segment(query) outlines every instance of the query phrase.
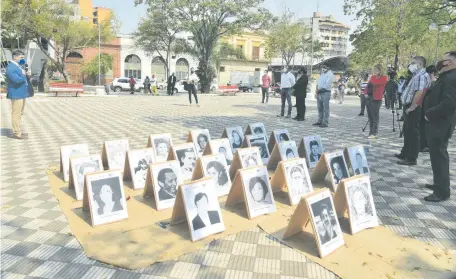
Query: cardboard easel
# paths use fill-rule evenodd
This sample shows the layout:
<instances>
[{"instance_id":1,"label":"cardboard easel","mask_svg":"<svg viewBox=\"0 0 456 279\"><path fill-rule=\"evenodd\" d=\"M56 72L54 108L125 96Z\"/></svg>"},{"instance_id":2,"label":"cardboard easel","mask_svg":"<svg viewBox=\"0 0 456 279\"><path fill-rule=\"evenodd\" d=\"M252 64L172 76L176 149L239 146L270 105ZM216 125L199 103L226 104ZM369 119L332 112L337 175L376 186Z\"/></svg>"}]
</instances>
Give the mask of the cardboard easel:
<instances>
[{"instance_id":1,"label":"cardboard easel","mask_svg":"<svg viewBox=\"0 0 456 279\"><path fill-rule=\"evenodd\" d=\"M129 143L128 139L122 139L120 140L106 141L103 143L102 152L102 158L103 164L105 168L106 169L110 170L112 166L110 166L110 163L108 158L107 147L107 142L122 142L126 141L126 145L125 154L129 149ZM125 170L123 169L125 168L121 168L121 171Z\"/></svg>"},{"instance_id":2,"label":"cardboard easel","mask_svg":"<svg viewBox=\"0 0 456 279\"><path fill-rule=\"evenodd\" d=\"M309 169L311 169L315 168L316 164L311 163L308 156L310 156L311 152L312 151L308 150L305 139L308 138L315 138L311 140L317 140L318 137L318 140L319 144L321 153L324 153L324 147L321 141L321 140L320 136L316 135L312 136L307 136L302 138L299 144L298 149L299 156L306 159Z\"/></svg>"},{"instance_id":3,"label":"cardboard easel","mask_svg":"<svg viewBox=\"0 0 456 279\"><path fill-rule=\"evenodd\" d=\"M79 197L75 188L75 184L77 183L77 174L73 174L74 164L74 159L86 158L89 159L94 160L98 160L99 164L99 171L102 171L103 169L101 156L97 154L96 155L80 156L71 158L70 160L69 177L69 189L75 191L75 195L77 200L82 200L83 198L84 197ZM84 176L85 178L85 173ZM83 187L84 189L84 184Z\"/></svg>"},{"instance_id":4,"label":"cardboard easel","mask_svg":"<svg viewBox=\"0 0 456 279\"><path fill-rule=\"evenodd\" d=\"M329 168L329 163L327 157L327 153L323 153L315 168L314 169L311 174L311 182L314 184L318 184L322 186L330 188L333 192L337 192L337 185L333 186L334 184L334 179L332 173L332 172ZM330 187L327 186L325 180L326 176L329 172L330 176L330 179L331 183Z\"/></svg>"},{"instance_id":5,"label":"cardboard easel","mask_svg":"<svg viewBox=\"0 0 456 279\"><path fill-rule=\"evenodd\" d=\"M267 165L268 169L268 170L272 170L275 171L279 162L287 160L286 155L287 154L281 154L280 150L283 145L292 147L296 148L296 143L293 141L288 141L277 144L275 144L270 156L270 158Z\"/></svg>"},{"instance_id":6,"label":"cardboard easel","mask_svg":"<svg viewBox=\"0 0 456 279\"><path fill-rule=\"evenodd\" d=\"M68 149L72 148L77 149L82 151L82 154L78 155L80 156L84 156L89 155L89 149L88 144L75 144L73 145L61 146L60 151L60 171L63 175L65 183L69 181L69 172L67 177L66 169L68 169L69 171L70 165L70 156L67 158L63 158L63 150L68 148Z\"/></svg>"},{"instance_id":7,"label":"cardboard easel","mask_svg":"<svg viewBox=\"0 0 456 279\"><path fill-rule=\"evenodd\" d=\"M204 153L204 149L202 153L198 152L199 146L197 146L197 139L195 139L194 140L193 135L195 132L199 132L206 131L208 136L208 141L206 145L210 142L211 139L210 134L208 129L204 129L200 130L191 130L188 132L187 139L187 143L193 143L195 147L195 151L198 157Z\"/></svg>"},{"instance_id":8,"label":"cardboard easel","mask_svg":"<svg viewBox=\"0 0 456 279\"><path fill-rule=\"evenodd\" d=\"M254 134L254 128L253 126L261 125L264 131L264 132L263 136L264 135L266 139L267 142L268 138L267 140L267 134L266 129L264 123L258 122L257 123L253 123L248 125L245 132L245 135L250 135Z\"/></svg>"},{"instance_id":9,"label":"cardboard easel","mask_svg":"<svg viewBox=\"0 0 456 279\"><path fill-rule=\"evenodd\" d=\"M125 161L123 175L123 180L126 181L132 181L133 188L136 190L136 189L140 189L136 184L135 186L136 182L132 179L132 172L133 166L131 160L130 161L131 156L128 154L134 151L140 151L138 150L127 150L125 158ZM149 150L152 154L153 155L154 153L153 148L147 148L139 150Z\"/></svg>"},{"instance_id":10,"label":"cardboard easel","mask_svg":"<svg viewBox=\"0 0 456 279\"><path fill-rule=\"evenodd\" d=\"M243 152L241 153L252 151L256 152L259 162L258 161L259 166L262 166L263 164L261 157L259 154L259 150L258 147L251 147L247 148L242 148L242 151L237 150L233 157L233 160L231 165L229 169L229 175L232 182L234 178L236 174L236 173L239 169L243 169L243 164L241 160L241 156L240 153Z\"/></svg>"},{"instance_id":11,"label":"cardboard easel","mask_svg":"<svg viewBox=\"0 0 456 279\"><path fill-rule=\"evenodd\" d=\"M209 141L209 143L207 144L203 153L203 156L207 155L211 155L218 154L219 152L217 148L217 151L214 147L214 145L218 142L222 143L222 142L226 144L231 148L231 146L228 139L227 138L223 138L221 139L217 139Z\"/></svg>"},{"instance_id":12,"label":"cardboard easel","mask_svg":"<svg viewBox=\"0 0 456 279\"><path fill-rule=\"evenodd\" d=\"M170 146L167 161L177 160L178 162L179 160L177 156L176 150L187 149L192 148L195 153L195 155L197 155L196 152L197 153L193 144L194 143L186 143L177 145L174 146Z\"/></svg>"},{"instance_id":13,"label":"cardboard easel","mask_svg":"<svg viewBox=\"0 0 456 279\"><path fill-rule=\"evenodd\" d=\"M275 130L272 132L271 133L268 142L268 149L272 151L277 143L277 132L286 132L289 137L289 135L288 130L284 129L282 130Z\"/></svg>"},{"instance_id":14,"label":"cardboard easel","mask_svg":"<svg viewBox=\"0 0 456 279\"><path fill-rule=\"evenodd\" d=\"M155 149L155 146L153 142L153 139L158 138L166 137L167 138L170 140L170 146L174 145L173 144L172 142L172 138L171 134L156 134L152 135L149 135L148 140L147 147L151 147L151 148Z\"/></svg>"},{"instance_id":15,"label":"cardboard easel","mask_svg":"<svg viewBox=\"0 0 456 279\"><path fill-rule=\"evenodd\" d=\"M367 161L367 157L364 150L364 146L362 145L355 145L357 146L347 147L344 150L344 154L345 160L347 164L347 169L351 169L354 176L355 174L356 176L354 167L352 160L351 161L350 150L352 148L359 148L362 158L363 157L366 159L367 167L369 175L370 177L370 170L369 165Z\"/></svg>"}]
</instances>

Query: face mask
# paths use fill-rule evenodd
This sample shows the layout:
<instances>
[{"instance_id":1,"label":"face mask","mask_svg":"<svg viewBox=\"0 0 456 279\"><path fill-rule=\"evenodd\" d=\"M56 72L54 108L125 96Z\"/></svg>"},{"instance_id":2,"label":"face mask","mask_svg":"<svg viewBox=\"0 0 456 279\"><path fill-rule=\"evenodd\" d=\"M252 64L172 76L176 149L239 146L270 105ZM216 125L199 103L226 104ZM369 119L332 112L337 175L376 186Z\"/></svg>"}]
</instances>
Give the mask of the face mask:
<instances>
[{"instance_id":1,"label":"face mask","mask_svg":"<svg viewBox=\"0 0 456 279\"><path fill-rule=\"evenodd\" d=\"M415 64L411 64L408 68L410 72L414 73L417 69L417 65Z\"/></svg>"},{"instance_id":2,"label":"face mask","mask_svg":"<svg viewBox=\"0 0 456 279\"><path fill-rule=\"evenodd\" d=\"M449 64L445 65L444 64L445 61L450 61L448 60L441 60L439 61L438 62L436 66L437 71L441 72L440 71L445 67L448 66L448 65Z\"/></svg>"},{"instance_id":3,"label":"face mask","mask_svg":"<svg viewBox=\"0 0 456 279\"><path fill-rule=\"evenodd\" d=\"M26 63L25 59L23 58L19 60L18 63L20 65L25 65Z\"/></svg>"}]
</instances>

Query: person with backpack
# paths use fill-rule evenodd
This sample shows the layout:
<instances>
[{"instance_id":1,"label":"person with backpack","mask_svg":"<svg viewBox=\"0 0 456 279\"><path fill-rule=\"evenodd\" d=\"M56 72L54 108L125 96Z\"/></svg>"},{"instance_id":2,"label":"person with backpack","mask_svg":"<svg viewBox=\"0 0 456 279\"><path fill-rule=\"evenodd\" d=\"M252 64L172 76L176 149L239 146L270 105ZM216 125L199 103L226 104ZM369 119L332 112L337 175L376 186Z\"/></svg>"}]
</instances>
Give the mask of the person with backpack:
<instances>
[{"instance_id":1,"label":"person with backpack","mask_svg":"<svg viewBox=\"0 0 456 279\"><path fill-rule=\"evenodd\" d=\"M130 94L134 94L136 81L135 80L133 77L130 77L129 81L130 87L130 92L131 90Z\"/></svg>"},{"instance_id":2,"label":"person with backpack","mask_svg":"<svg viewBox=\"0 0 456 279\"><path fill-rule=\"evenodd\" d=\"M150 80L148 76L146 76L146 78L143 84L144 86L145 95L146 94L150 94L152 93L151 88L151 84Z\"/></svg>"}]
</instances>

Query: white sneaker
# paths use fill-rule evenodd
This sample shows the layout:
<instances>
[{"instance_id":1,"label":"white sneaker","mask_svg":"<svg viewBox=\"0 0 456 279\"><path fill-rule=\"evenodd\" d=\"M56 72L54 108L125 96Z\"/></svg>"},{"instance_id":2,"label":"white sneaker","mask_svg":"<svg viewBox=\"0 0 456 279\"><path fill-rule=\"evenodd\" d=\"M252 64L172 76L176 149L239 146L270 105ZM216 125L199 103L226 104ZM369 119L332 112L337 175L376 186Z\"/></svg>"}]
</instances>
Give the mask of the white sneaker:
<instances>
[{"instance_id":1,"label":"white sneaker","mask_svg":"<svg viewBox=\"0 0 456 279\"><path fill-rule=\"evenodd\" d=\"M366 138L371 139L376 139L377 138L376 135L370 135Z\"/></svg>"}]
</instances>

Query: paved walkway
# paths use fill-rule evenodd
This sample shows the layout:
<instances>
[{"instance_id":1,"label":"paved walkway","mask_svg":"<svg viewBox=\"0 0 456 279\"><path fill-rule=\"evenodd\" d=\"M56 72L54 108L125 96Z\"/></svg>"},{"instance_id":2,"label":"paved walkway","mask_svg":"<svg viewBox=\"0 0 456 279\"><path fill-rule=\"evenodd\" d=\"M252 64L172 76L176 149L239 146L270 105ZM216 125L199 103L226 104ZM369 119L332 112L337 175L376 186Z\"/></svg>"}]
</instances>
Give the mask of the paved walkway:
<instances>
[{"instance_id":1,"label":"paved walkway","mask_svg":"<svg viewBox=\"0 0 456 279\"><path fill-rule=\"evenodd\" d=\"M92 153L100 151L104 140L129 137L131 148L145 147L148 134L170 132L176 142L183 141L189 129L208 128L213 138L217 138L221 135L223 127L238 125L246 127L248 123L263 122L270 133L273 129L287 128L296 142L304 135L321 134L327 152L356 144L366 144L369 148L368 158L371 165L373 190L377 211L382 223L401 235L418 239L454 251L456 247L456 195L446 202L434 204L424 202L422 198L430 192L422 188L422 184L433 181L428 154L421 154L416 167L405 167L396 165L392 154L401 147L402 140L392 130L392 113L382 108L379 139L369 143L361 129L367 118L357 117L359 101L356 97L348 97L345 105L332 104L330 127L326 129L311 126L316 117L316 104L310 100L308 106L307 121L298 123L288 119L279 119L275 117L279 109L280 98L271 100L269 105L259 104L259 96L253 94L233 97L200 96L201 107L188 107L186 96L168 97L132 96L65 98L38 97L27 101L25 120L30 139L23 141L10 139L10 104L8 100L1 99L1 234L1 278L56 278L60 279L101 278L140 278L144 279L173 278L207 278L316 279L337 277L298 253L276 241L258 229L243 232L214 242L200 251L142 269L133 271L122 270L87 258L76 239L72 236L65 217L50 190L45 170L48 165L59 164L59 146L87 141ZM450 143L451 172L453 185L456 177L456 148L454 138Z\"/></svg>"}]
</instances>

